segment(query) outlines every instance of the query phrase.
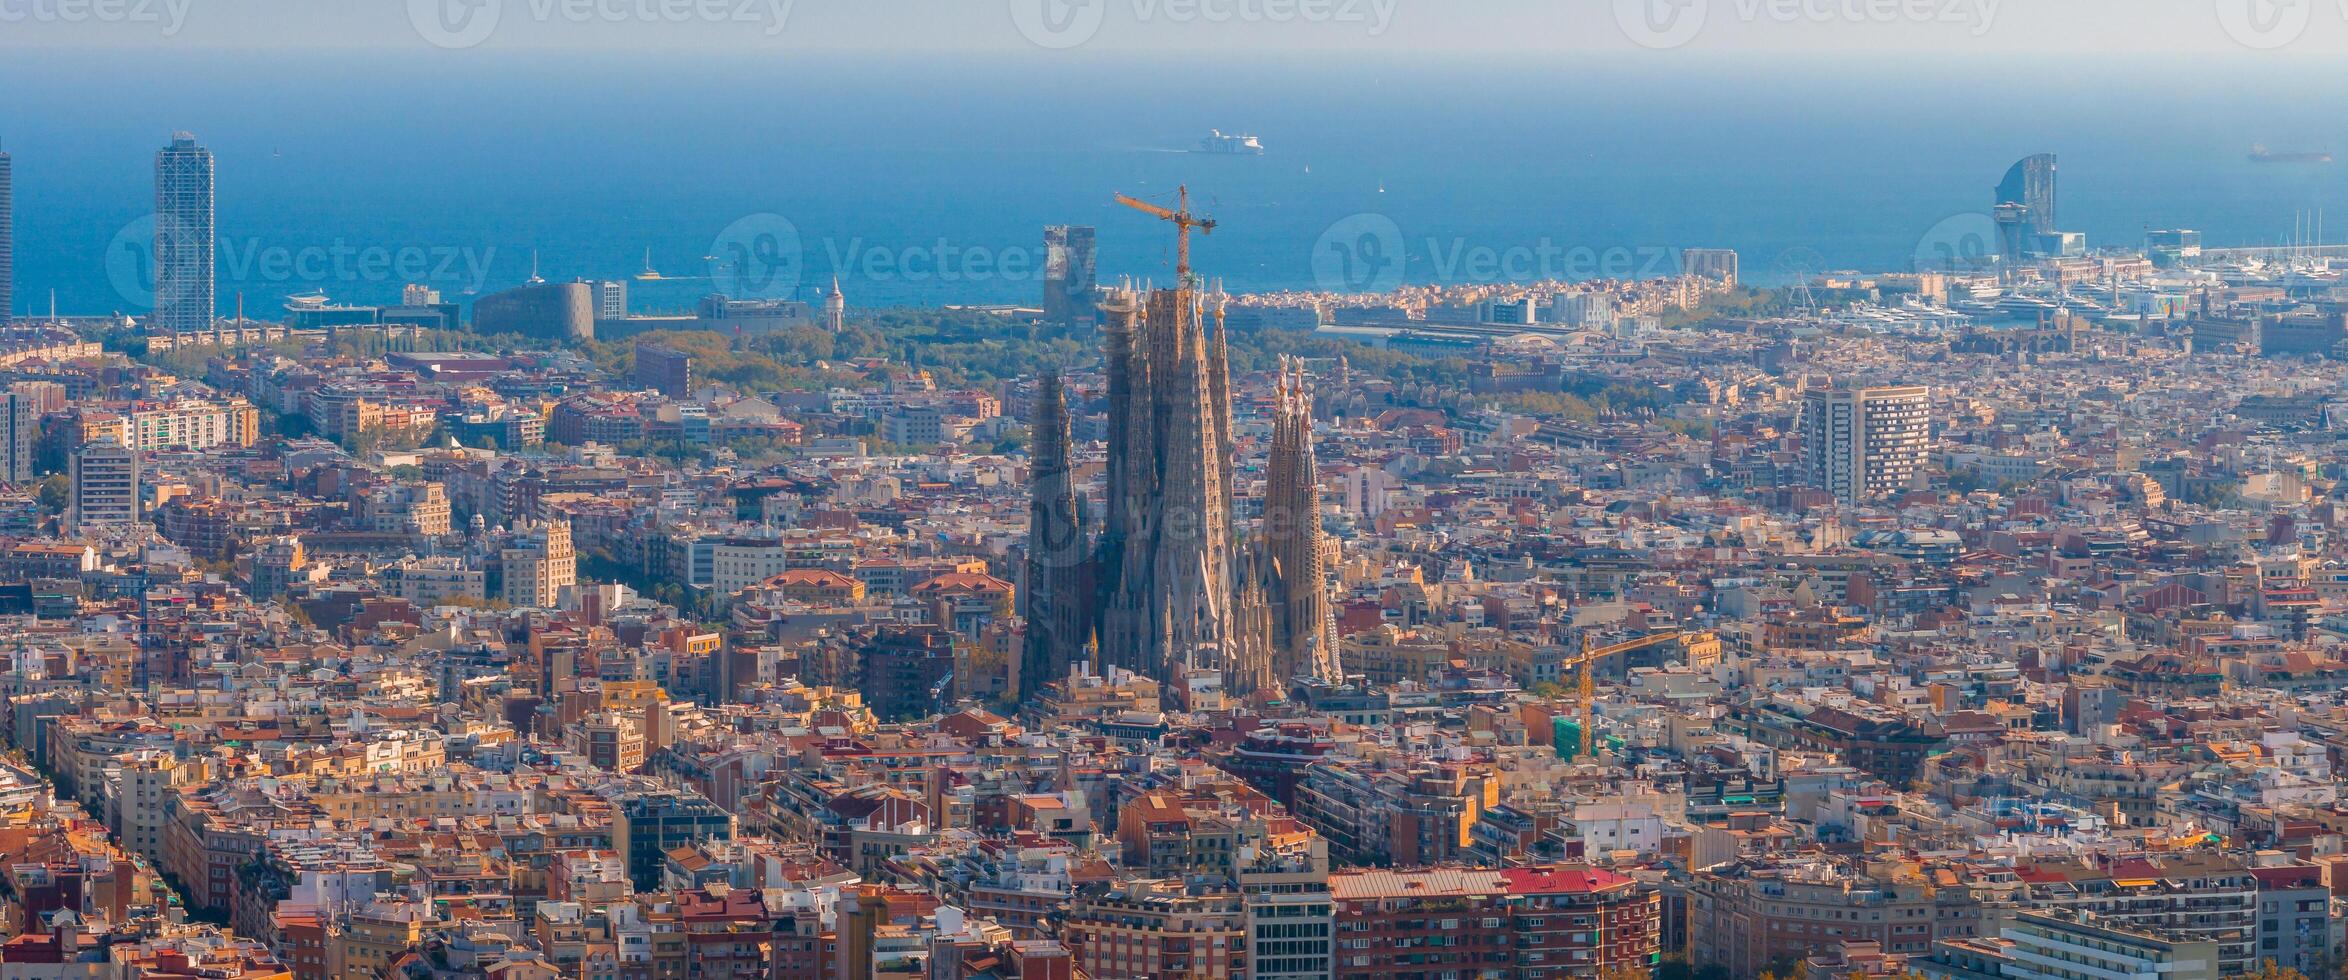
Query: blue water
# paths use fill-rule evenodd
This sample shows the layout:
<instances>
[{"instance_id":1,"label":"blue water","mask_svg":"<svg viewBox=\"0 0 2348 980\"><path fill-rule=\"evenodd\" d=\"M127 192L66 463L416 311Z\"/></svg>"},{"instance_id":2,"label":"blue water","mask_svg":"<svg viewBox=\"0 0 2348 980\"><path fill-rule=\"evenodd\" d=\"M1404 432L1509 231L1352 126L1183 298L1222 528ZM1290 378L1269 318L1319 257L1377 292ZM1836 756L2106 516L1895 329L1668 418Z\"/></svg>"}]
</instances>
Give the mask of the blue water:
<instances>
[{"instance_id":1,"label":"blue water","mask_svg":"<svg viewBox=\"0 0 2348 980\"><path fill-rule=\"evenodd\" d=\"M2200 68L2169 62L1776 63L1652 57L1383 61L1356 55L1229 59L1094 54L967 60L830 55L709 56L129 52L12 50L0 64L0 143L16 157L20 306L83 314L143 308L107 275L108 242L152 207L151 156L175 128L191 130L218 155L223 313L240 290L256 312L314 288L351 302L393 299L407 274L329 258L334 247L383 248L452 296L513 285L537 267L549 278L633 276L645 261L681 280L634 284L638 309L680 308L707 290L720 232L746 215L781 214L800 235L803 257L791 280L826 286L836 270L853 305L1034 302L1041 225L1098 225L1101 278L1169 276L1173 241L1164 225L1109 203L1116 191L1165 200L1184 181L1222 225L1198 246L1200 268L1240 289L1310 288L1331 226L1381 214L1401 233L1408 281L1479 279L1519 271L1647 270L1681 246L1735 247L1751 280L1799 268L1902 269L1943 219L1986 211L1989 189L2012 159L2041 150L2061 154L2061 224L2101 244L2137 244L2148 227L2197 226L2212 244L2272 244L2290 233L2295 212L2328 209L2337 240L2348 240L2348 166L2253 165L2247 148L2348 150L2348 117L2337 105L2348 68ZM1255 159L1180 153L1216 127L1262 135L1271 152ZM1475 259L1539 256L1558 259L1492 267Z\"/></svg>"}]
</instances>

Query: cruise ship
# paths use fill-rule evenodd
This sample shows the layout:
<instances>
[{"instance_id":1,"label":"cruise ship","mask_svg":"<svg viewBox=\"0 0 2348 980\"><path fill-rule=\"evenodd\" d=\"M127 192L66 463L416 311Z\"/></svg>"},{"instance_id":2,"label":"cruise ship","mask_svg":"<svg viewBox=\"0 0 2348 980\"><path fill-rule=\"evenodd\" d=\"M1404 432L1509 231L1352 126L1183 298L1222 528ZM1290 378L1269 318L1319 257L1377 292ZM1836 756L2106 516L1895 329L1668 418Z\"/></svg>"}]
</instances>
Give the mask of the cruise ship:
<instances>
[{"instance_id":1,"label":"cruise ship","mask_svg":"<svg viewBox=\"0 0 2348 980\"><path fill-rule=\"evenodd\" d=\"M1252 135L1238 135L1226 134L1218 129L1212 131L1210 136L1201 140L1195 152L1224 155L1262 155L1265 151L1259 138Z\"/></svg>"},{"instance_id":2,"label":"cruise ship","mask_svg":"<svg viewBox=\"0 0 2348 980\"><path fill-rule=\"evenodd\" d=\"M2330 152L2278 152L2269 150L2264 144L2254 145L2249 155L2250 161L2258 163L2306 163L2329 164L2335 161Z\"/></svg>"}]
</instances>

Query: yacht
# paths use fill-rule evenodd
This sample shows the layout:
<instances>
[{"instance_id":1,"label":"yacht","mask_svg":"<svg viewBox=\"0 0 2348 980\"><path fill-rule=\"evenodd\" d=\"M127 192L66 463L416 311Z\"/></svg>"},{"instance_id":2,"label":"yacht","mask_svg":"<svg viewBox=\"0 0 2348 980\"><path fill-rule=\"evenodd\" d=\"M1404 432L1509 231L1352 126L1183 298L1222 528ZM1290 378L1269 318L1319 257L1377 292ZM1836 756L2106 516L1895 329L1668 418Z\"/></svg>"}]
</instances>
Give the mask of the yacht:
<instances>
[{"instance_id":1,"label":"yacht","mask_svg":"<svg viewBox=\"0 0 2348 980\"><path fill-rule=\"evenodd\" d=\"M1202 139L1194 152L1223 155L1262 155L1265 150L1259 138L1252 135L1226 134L1219 130L1212 130L1209 137Z\"/></svg>"}]
</instances>

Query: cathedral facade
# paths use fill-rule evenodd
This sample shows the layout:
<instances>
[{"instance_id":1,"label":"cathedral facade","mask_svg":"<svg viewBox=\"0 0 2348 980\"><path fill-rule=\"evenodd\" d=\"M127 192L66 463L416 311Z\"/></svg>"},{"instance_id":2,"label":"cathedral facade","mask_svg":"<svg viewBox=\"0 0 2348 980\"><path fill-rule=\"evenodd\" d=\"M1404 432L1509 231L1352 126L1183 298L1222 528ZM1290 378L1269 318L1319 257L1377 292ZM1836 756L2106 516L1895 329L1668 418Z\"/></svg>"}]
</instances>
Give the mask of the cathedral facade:
<instances>
[{"instance_id":1,"label":"cathedral facade","mask_svg":"<svg viewBox=\"0 0 2348 980\"><path fill-rule=\"evenodd\" d=\"M1108 402L1105 510L1097 541L1089 544L1068 473L1069 426L1059 379L1049 375L1039 386L1035 413L1027 640L1021 688L1029 695L1079 662L1127 669L1159 680L1185 705L1216 695L1284 697L1289 680L1307 676L1339 680L1339 663L1311 439L1312 415L1302 364L1284 359L1280 367L1261 525L1246 534L1236 524L1230 375L1221 307L1186 280L1170 289L1112 292L1102 309Z\"/></svg>"}]
</instances>

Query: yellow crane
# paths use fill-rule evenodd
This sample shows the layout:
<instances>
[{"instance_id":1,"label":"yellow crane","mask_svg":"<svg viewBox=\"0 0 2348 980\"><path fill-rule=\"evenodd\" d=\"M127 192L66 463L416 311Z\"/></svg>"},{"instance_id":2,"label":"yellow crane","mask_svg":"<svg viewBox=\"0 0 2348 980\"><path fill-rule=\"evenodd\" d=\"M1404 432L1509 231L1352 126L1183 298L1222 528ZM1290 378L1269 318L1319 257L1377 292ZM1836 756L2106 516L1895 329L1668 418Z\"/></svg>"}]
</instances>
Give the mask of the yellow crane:
<instances>
[{"instance_id":1,"label":"yellow crane","mask_svg":"<svg viewBox=\"0 0 2348 980\"><path fill-rule=\"evenodd\" d=\"M1194 214L1190 209L1186 185L1178 186L1178 206L1170 209L1121 194L1115 195L1115 200L1123 205L1174 223L1178 228L1178 257L1177 268L1178 284L1186 284L1190 276L1190 232L1194 227L1204 234L1210 233L1218 225L1215 220Z\"/></svg>"},{"instance_id":2,"label":"yellow crane","mask_svg":"<svg viewBox=\"0 0 2348 980\"><path fill-rule=\"evenodd\" d=\"M1608 657L1684 640L1694 643L1709 639L1706 634L1673 629L1602 647L1593 647L1591 634L1586 631L1581 635L1581 653L1564 666L1577 667L1579 672L1575 714L1579 730L1580 746L1576 761L1587 759L1594 749L1594 730L1593 717L1594 687L1593 666L1595 662Z\"/></svg>"}]
</instances>

